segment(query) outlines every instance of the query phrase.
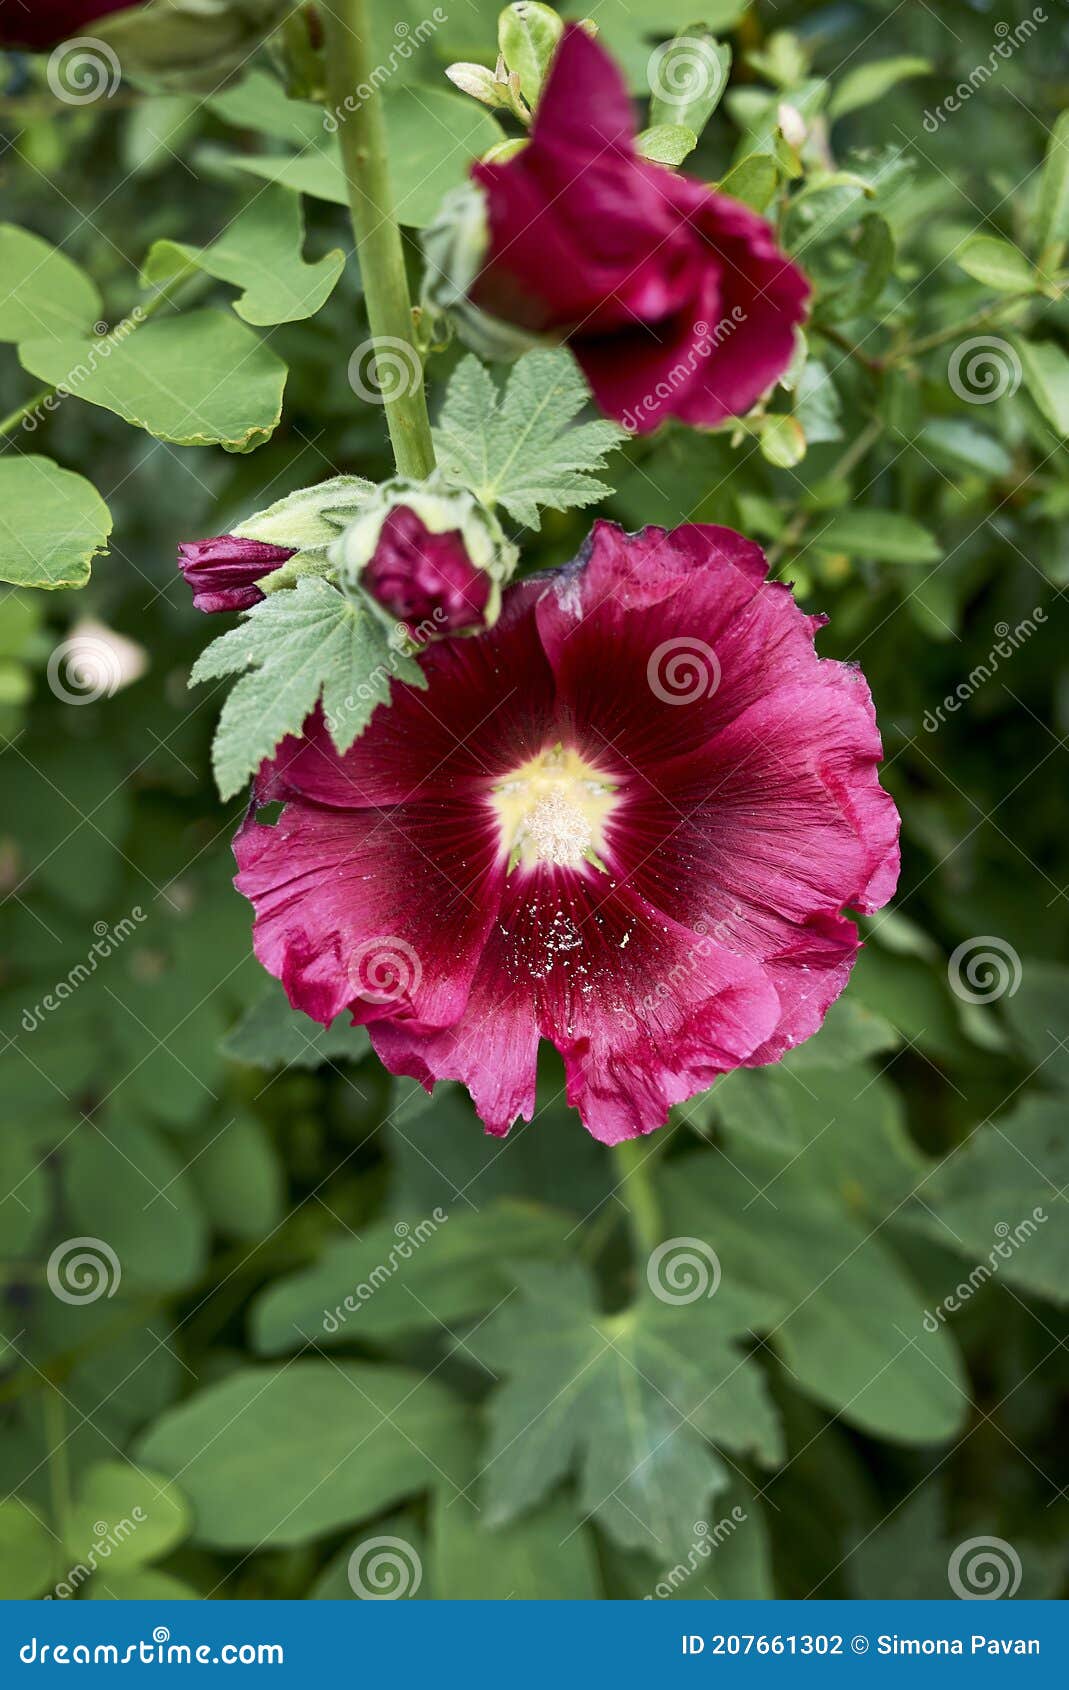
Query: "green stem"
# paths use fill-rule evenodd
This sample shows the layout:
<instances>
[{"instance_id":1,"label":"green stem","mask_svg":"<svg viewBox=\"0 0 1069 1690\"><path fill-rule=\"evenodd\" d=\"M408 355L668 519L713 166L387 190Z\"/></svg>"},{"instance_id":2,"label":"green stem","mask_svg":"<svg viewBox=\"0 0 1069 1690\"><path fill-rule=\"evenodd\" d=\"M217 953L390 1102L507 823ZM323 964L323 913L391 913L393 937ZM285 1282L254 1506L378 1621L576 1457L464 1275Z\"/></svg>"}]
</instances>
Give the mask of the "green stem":
<instances>
[{"instance_id":1,"label":"green stem","mask_svg":"<svg viewBox=\"0 0 1069 1690\"><path fill-rule=\"evenodd\" d=\"M980 309L969 318L908 343L898 349L889 361L897 364L920 355L996 321L1006 312L1036 300L1037 296L1033 289L1006 298Z\"/></svg>"},{"instance_id":2,"label":"green stem","mask_svg":"<svg viewBox=\"0 0 1069 1690\"><path fill-rule=\"evenodd\" d=\"M637 1251L646 1257L661 1241L661 1220L652 1181L652 1167L661 1146L654 1148L646 1138L623 1141L615 1146L613 1153L620 1179L617 1192L629 1209L632 1232Z\"/></svg>"},{"instance_id":3,"label":"green stem","mask_svg":"<svg viewBox=\"0 0 1069 1690\"><path fill-rule=\"evenodd\" d=\"M0 421L0 438L13 433L16 428L44 402L55 394L55 386L50 386L42 389Z\"/></svg>"},{"instance_id":4,"label":"green stem","mask_svg":"<svg viewBox=\"0 0 1069 1690\"><path fill-rule=\"evenodd\" d=\"M370 51L369 0L323 0L320 10L324 26L329 97L338 121L342 159L347 182L351 217L371 333L374 341L388 344L399 356L403 378L381 394L398 471L405 476L422 479L432 471L435 463L422 374L422 360L414 339L412 310L400 233L394 212L383 109Z\"/></svg>"},{"instance_id":5,"label":"green stem","mask_svg":"<svg viewBox=\"0 0 1069 1690\"><path fill-rule=\"evenodd\" d=\"M827 479L832 482L849 476L879 438L883 428L882 418L873 417L837 461L830 471ZM815 513L803 506L799 506L787 523L778 540L768 549L767 556L770 571L776 568L786 553L795 549L805 533Z\"/></svg>"},{"instance_id":6,"label":"green stem","mask_svg":"<svg viewBox=\"0 0 1069 1690\"><path fill-rule=\"evenodd\" d=\"M881 357L867 353L833 325L815 319L811 326L813 332L820 335L859 363L873 375L879 375L884 370L887 361Z\"/></svg>"}]
</instances>

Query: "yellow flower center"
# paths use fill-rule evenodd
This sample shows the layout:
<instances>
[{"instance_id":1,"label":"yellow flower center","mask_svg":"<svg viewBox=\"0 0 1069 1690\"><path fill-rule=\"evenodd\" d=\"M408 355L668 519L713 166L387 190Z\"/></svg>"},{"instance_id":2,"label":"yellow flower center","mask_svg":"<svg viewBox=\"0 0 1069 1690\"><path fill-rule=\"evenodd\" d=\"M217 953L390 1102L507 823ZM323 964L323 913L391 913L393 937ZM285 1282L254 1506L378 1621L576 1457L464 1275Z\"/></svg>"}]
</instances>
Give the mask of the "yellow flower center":
<instances>
[{"instance_id":1,"label":"yellow flower center","mask_svg":"<svg viewBox=\"0 0 1069 1690\"><path fill-rule=\"evenodd\" d=\"M493 786L492 801L501 831L502 847L508 854L510 873L518 864L530 869L542 863L576 868L588 861L603 871L604 827L615 806L615 784L572 749L559 744L542 752Z\"/></svg>"}]
</instances>

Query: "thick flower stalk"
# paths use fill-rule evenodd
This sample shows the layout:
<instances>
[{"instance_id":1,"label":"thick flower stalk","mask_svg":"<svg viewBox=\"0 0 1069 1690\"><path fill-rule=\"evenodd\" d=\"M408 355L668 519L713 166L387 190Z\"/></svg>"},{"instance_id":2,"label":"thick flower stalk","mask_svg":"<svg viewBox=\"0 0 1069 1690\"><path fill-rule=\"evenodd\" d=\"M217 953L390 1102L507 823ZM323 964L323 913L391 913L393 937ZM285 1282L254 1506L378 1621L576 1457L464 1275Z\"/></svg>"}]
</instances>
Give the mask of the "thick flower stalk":
<instances>
[{"instance_id":1,"label":"thick flower stalk","mask_svg":"<svg viewBox=\"0 0 1069 1690\"><path fill-rule=\"evenodd\" d=\"M745 413L784 374L794 351L794 330L803 318L810 287L799 269L778 249L770 226L748 208L695 180L641 158L635 148L635 123L624 83L610 57L580 26L567 26L537 110L530 141L504 162L483 161L472 169L484 204L457 197L427 243L430 300L453 312L459 329L479 348L507 344L507 333L549 335L568 342L604 411L638 434L650 431L670 415L704 428Z\"/></svg>"},{"instance_id":2,"label":"thick flower stalk","mask_svg":"<svg viewBox=\"0 0 1069 1690\"><path fill-rule=\"evenodd\" d=\"M254 798L285 806L274 826L249 818L237 838L238 886L255 904L255 952L295 1005L325 1025L344 1010L365 1025L385 1066L431 1087L437 1078L463 1081L492 1134L534 1113L537 1043L548 1038L564 1058L568 1097L596 1138L611 1144L656 1129L670 1109L733 1067L769 1063L812 1034L845 985L860 944L848 910L874 911L892 894L898 874L897 811L876 780L881 749L868 687L855 667L817 658L813 639L822 619L803 615L786 587L768 580L761 550L729 529L698 526L628 536L600 521L576 564L508 587L497 625L477 636L427 646L419 655L426 691L394 682L392 702L344 756L316 716L260 770Z\"/></svg>"}]
</instances>

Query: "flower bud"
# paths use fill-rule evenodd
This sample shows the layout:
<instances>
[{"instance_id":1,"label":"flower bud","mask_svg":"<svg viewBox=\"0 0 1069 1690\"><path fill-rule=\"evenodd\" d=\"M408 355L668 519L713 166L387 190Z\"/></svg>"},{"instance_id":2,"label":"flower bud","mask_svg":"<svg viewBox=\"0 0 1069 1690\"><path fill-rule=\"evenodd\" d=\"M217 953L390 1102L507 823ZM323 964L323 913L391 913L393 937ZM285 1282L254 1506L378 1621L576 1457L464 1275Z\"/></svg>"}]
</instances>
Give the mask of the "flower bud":
<instances>
[{"instance_id":1,"label":"flower bud","mask_svg":"<svg viewBox=\"0 0 1069 1690\"><path fill-rule=\"evenodd\" d=\"M206 613L230 612L247 609L261 601L265 595L257 583L287 562L293 554L293 550L227 534L200 541L180 543L177 567L192 590L194 608Z\"/></svg>"},{"instance_id":2,"label":"flower bud","mask_svg":"<svg viewBox=\"0 0 1069 1690\"><path fill-rule=\"evenodd\" d=\"M455 87L490 107L498 107L504 103L494 73L487 67L476 63L458 62L447 66L445 74Z\"/></svg>"},{"instance_id":3,"label":"flower bud","mask_svg":"<svg viewBox=\"0 0 1069 1690\"><path fill-rule=\"evenodd\" d=\"M498 45L510 72L518 77L520 91L531 108L536 105L551 61L563 33L563 20L555 10L534 0L517 0L501 12L498 23Z\"/></svg>"},{"instance_id":4,"label":"flower bud","mask_svg":"<svg viewBox=\"0 0 1069 1690\"><path fill-rule=\"evenodd\" d=\"M501 587L514 570L518 551L506 539L497 520L465 490L451 489L436 476L421 484L395 480L383 485L331 547L328 556L345 591L361 587L393 618L404 622L420 643L432 637L475 631L494 622L499 612Z\"/></svg>"},{"instance_id":5,"label":"flower bud","mask_svg":"<svg viewBox=\"0 0 1069 1690\"><path fill-rule=\"evenodd\" d=\"M179 545L179 568L193 592L194 607L207 613L248 609L269 593L291 584L301 574L327 574L327 549L375 490L372 483L356 476L338 476L287 495L225 535Z\"/></svg>"}]
</instances>

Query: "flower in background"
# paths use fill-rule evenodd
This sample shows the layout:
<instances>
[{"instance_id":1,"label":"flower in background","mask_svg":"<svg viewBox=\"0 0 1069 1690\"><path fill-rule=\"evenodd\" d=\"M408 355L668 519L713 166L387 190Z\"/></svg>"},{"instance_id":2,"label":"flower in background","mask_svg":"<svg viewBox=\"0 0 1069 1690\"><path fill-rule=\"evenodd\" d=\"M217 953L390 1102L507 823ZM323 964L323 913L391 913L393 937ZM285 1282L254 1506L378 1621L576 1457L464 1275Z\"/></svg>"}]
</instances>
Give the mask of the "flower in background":
<instances>
[{"instance_id":1,"label":"flower in background","mask_svg":"<svg viewBox=\"0 0 1069 1690\"><path fill-rule=\"evenodd\" d=\"M295 549L230 535L223 535L199 541L182 543L179 547L178 568L193 591L193 605L200 611L209 613L244 610L261 601L264 595L256 583L294 556Z\"/></svg>"},{"instance_id":2,"label":"flower in background","mask_svg":"<svg viewBox=\"0 0 1069 1690\"><path fill-rule=\"evenodd\" d=\"M327 553L344 589L363 588L393 618L420 630L420 638L470 632L494 621L500 608L502 583L513 573L518 549L507 541L497 519L467 491L451 488L434 477L423 483L394 480L377 489Z\"/></svg>"},{"instance_id":3,"label":"flower in background","mask_svg":"<svg viewBox=\"0 0 1069 1690\"><path fill-rule=\"evenodd\" d=\"M860 943L846 910L874 911L890 897L898 875L897 811L876 780L881 751L869 690L856 668L816 656L813 639L822 619L803 615L785 585L769 582L760 548L727 529L697 525L630 535L600 521L576 565L508 587L496 626L471 638L428 644L418 655L427 690L393 683L393 700L345 755L336 753L322 720L314 718L259 771L256 800L284 804L275 826L249 818L237 837L238 886L255 904L254 950L296 1006L324 1025L348 1008L393 1073L464 1082L491 1133L533 1113L538 1040L548 1038L564 1058L568 1097L595 1138L611 1143L656 1129L676 1104L738 1066L770 1063L814 1032L845 985Z\"/></svg>"},{"instance_id":4,"label":"flower in background","mask_svg":"<svg viewBox=\"0 0 1069 1690\"><path fill-rule=\"evenodd\" d=\"M748 208L692 179L640 158L634 147L635 125L625 85L610 57L579 25L567 26L535 118L530 142L504 162L478 162L471 173L485 195L486 247L468 293L478 311L523 331L566 339L605 413L644 433L671 415L706 428L747 411L787 368L810 290L802 273L777 247L770 226Z\"/></svg>"},{"instance_id":5,"label":"flower in background","mask_svg":"<svg viewBox=\"0 0 1069 1690\"><path fill-rule=\"evenodd\" d=\"M122 10L135 9L138 0L0 0L0 46L12 46L33 49L46 49L82 32L89 25L103 17Z\"/></svg>"}]
</instances>

